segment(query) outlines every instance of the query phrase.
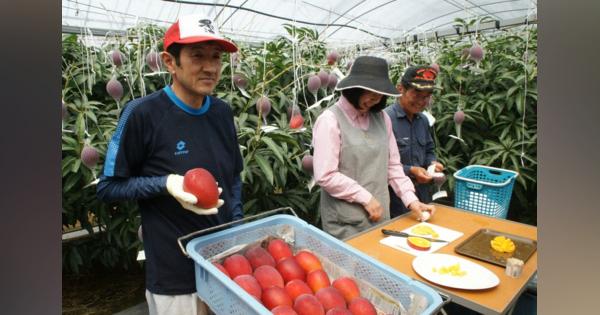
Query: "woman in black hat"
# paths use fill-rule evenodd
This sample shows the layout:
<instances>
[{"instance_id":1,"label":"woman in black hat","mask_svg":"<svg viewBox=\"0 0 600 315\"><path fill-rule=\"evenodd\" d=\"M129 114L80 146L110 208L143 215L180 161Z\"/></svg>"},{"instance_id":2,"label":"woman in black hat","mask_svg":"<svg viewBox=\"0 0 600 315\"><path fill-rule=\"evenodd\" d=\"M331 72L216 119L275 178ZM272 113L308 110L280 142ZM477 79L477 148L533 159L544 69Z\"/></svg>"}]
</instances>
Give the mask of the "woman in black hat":
<instances>
[{"instance_id":1,"label":"woman in black hat","mask_svg":"<svg viewBox=\"0 0 600 315\"><path fill-rule=\"evenodd\" d=\"M320 208L323 230L340 239L346 238L390 218L388 184L417 218L421 218L422 211L436 212L434 206L421 203L416 196L413 184L403 171L391 125L391 120L382 110L386 105L387 96L398 97L398 92L389 79L387 62L383 59L369 56L361 56L355 60L348 76L339 82L335 89L343 93L338 102L324 111L317 119L313 128L314 165L313 163L315 181L321 186Z\"/></svg>"}]
</instances>

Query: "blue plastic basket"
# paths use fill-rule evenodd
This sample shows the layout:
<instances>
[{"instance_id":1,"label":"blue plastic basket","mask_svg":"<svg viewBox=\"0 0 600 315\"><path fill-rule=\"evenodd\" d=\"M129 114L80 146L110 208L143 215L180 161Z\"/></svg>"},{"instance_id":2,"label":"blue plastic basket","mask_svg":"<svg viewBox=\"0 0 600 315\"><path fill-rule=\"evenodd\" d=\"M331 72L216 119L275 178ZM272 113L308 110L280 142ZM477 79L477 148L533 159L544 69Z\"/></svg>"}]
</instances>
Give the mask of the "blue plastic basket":
<instances>
[{"instance_id":1,"label":"blue plastic basket","mask_svg":"<svg viewBox=\"0 0 600 315\"><path fill-rule=\"evenodd\" d=\"M455 207L499 218L506 218L515 180L519 173L513 171L492 167L477 165L470 165L454 173L455 183Z\"/></svg>"},{"instance_id":2,"label":"blue plastic basket","mask_svg":"<svg viewBox=\"0 0 600 315\"><path fill-rule=\"evenodd\" d=\"M351 276L369 283L382 292L403 304L406 309L415 308L423 310L418 314L435 314L442 305L442 300L439 294L433 289L398 272L366 255L337 239L307 223L291 215L274 215L269 217L191 240L186 246L186 250L195 263L195 269L197 293L202 300L217 314L237 314L241 315L260 314L272 314L266 308L215 267L208 259L237 245L250 243L270 235L275 236L283 235L283 232L293 230L293 238L294 246L301 248L306 248L331 261L348 272ZM422 296L419 300L414 299L415 295Z\"/></svg>"}]
</instances>

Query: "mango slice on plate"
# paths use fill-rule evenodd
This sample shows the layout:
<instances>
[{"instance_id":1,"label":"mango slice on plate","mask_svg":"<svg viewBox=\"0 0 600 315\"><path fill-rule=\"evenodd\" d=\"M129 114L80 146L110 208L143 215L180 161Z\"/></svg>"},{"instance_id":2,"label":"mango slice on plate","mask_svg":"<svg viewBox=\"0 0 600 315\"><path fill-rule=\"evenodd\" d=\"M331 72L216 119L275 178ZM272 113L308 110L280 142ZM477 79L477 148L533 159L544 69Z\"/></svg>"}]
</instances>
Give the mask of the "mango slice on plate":
<instances>
[{"instance_id":1,"label":"mango slice on plate","mask_svg":"<svg viewBox=\"0 0 600 315\"><path fill-rule=\"evenodd\" d=\"M448 266L443 266L439 268L433 268L433 272L436 272L442 275L460 276L461 277L466 275L468 271L462 270L461 271L460 264L458 263Z\"/></svg>"}]
</instances>

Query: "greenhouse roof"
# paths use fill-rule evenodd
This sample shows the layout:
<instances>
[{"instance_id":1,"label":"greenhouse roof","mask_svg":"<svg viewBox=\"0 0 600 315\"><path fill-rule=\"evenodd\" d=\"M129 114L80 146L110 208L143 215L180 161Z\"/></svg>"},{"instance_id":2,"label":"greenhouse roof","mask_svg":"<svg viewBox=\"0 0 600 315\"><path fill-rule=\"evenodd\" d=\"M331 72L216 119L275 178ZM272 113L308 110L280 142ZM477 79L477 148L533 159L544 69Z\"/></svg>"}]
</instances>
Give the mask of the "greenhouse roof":
<instances>
[{"instance_id":1,"label":"greenhouse roof","mask_svg":"<svg viewBox=\"0 0 600 315\"><path fill-rule=\"evenodd\" d=\"M84 31L96 34L118 33L141 23L148 23L166 27L177 20L178 16L189 14L205 14L214 18L222 33L228 37L241 42L258 43L271 40L280 35L286 36L287 32L282 25L286 23L317 30L324 41L330 46L337 47L355 44L366 44L381 41L402 41L415 37L426 37L440 34L445 35L457 31L454 27L456 17L465 20L479 19L489 15L495 28L535 20L538 0L368 0L228 0L224 1L130 0L62 0L62 18L63 32L79 33ZM481 24L473 27L484 29Z\"/></svg>"}]
</instances>

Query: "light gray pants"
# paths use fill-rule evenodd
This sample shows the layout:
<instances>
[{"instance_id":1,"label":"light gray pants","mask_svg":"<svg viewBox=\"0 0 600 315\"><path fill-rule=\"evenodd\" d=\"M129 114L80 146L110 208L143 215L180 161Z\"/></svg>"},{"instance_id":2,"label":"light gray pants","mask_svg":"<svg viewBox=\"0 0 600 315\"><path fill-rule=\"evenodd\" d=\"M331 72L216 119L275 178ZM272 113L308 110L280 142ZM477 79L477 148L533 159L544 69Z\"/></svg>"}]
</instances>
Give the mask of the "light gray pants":
<instances>
[{"instance_id":1,"label":"light gray pants","mask_svg":"<svg viewBox=\"0 0 600 315\"><path fill-rule=\"evenodd\" d=\"M163 295L151 293L147 289L145 293L148 304L150 315L208 315L213 314L204 302L199 299L196 293L183 295Z\"/></svg>"}]
</instances>

